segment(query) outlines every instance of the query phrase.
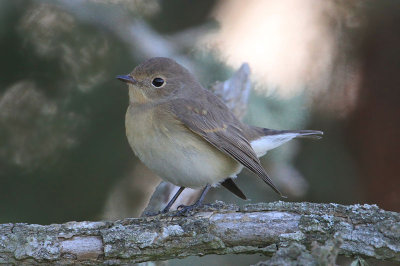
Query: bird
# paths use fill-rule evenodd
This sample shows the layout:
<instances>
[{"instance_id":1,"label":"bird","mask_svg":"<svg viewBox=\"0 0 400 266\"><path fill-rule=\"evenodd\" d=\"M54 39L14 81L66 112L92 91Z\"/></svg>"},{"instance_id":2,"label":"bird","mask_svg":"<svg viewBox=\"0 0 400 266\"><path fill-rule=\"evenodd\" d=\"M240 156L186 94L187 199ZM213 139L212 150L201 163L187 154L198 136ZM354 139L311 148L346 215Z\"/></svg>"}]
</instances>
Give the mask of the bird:
<instances>
[{"instance_id":1,"label":"bird","mask_svg":"<svg viewBox=\"0 0 400 266\"><path fill-rule=\"evenodd\" d=\"M185 188L203 189L199 197L194 204L186 206L178 206L179 214L187 214L201 206L205 196L211 187L215 187L221 185L243 200L247 198L233 180L244 167L260 178L282 197L283 195L274 184L261 164L259 158L271 150L295 138L311 138L320 139L324 132L316 130L275 130L249 125L242 123L222 101L213 93L203 87L195 77L184 67L172 59L164 57L153 57L136 66L130 74L117 76L117 79L128 84L129 92L129 104L125 118L126 136L131 147L136 156L151 170L164 180L180 187L161 213L167 213L173 204Z\"/></svg>"}]
</instances>

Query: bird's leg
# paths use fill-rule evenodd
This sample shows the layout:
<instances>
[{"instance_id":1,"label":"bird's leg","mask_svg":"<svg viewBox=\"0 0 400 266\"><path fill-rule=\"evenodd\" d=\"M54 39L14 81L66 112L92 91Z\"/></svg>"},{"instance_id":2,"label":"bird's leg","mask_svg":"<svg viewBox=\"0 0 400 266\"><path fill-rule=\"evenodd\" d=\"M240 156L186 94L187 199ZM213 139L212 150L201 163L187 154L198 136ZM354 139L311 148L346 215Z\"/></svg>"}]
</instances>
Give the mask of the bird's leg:
<instances>
[{"instance_id":1,"label":"bird's leg","mask_svg":"<svg viewBox=\"0 0 400 266\"><path fill-rule=\"evenodd\" d=\"M160 212L163 213L163 214L168 212L171 207L185 188L186 187L180 187L178 191L177 191L173 197L168 203L165 208Z\"/></svg>"},{"instance_id":2,"label":"bird's leg","mask_svg":"<svg viewBox=\"0 0 400 266\"><path fill-rule=\"evenodd\" d=\"M197 201L193 204L188 206L182 205L179 206L178 209L177 215L185 215L185 216L193 210L201 206L205 196L211 187L208 183L203 190L200 196Z\"/></svg>"}]
</instances>

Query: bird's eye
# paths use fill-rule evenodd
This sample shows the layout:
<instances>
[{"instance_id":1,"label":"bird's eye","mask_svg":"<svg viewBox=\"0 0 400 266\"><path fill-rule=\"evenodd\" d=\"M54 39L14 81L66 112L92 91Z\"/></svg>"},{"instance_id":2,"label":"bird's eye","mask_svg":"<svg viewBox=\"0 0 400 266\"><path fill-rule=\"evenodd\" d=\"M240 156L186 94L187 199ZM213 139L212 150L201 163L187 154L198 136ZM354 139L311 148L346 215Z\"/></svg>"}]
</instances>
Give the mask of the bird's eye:
<instances>
[{"instance_id":1,"label":"bird's eye","mask_svg":"<svg viewBox=\"0 0 400 266\"><path fill-rule=\"evenodd\" d=\"M157 77L158 78L154 78L152 82L152 84L153 86L158 88L159 87L163 86L164 82L165 84L164 79Z\"/></svg>"}]
</instances>

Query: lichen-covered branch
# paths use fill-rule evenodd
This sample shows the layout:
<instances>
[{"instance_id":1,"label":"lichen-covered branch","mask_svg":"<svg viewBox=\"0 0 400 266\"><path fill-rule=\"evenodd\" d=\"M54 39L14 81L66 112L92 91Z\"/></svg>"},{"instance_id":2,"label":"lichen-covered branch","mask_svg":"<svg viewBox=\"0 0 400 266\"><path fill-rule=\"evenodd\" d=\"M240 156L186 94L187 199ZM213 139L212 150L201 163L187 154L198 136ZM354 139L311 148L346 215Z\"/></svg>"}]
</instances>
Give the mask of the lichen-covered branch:
<instances>
[{"instance_id":1,"label":"lichen-covered branch","mask_svg":"<svg viewBox=\"0 0 400 266\"><path fill-rule=\"evenodd\" d=\"M331 204L273 202L247 205L242 208L232 205L217 203L205 207L190 217L174 217L167 215L129 219L119 221L81 222L69 222L64 224L42 225L16 224L0 224L0 263L75 263L96 264L103 263L114 264L161 260L211 254L247 254L258 253L272 256L278 251L297 245L311 249L315 243L323 244L332 241L337 244L339 254L354 256L371 257L383 260L400 261L400 214L381 210L377 206L365 205L355 205L347 206Z\"/></svg>"}]
</instances>

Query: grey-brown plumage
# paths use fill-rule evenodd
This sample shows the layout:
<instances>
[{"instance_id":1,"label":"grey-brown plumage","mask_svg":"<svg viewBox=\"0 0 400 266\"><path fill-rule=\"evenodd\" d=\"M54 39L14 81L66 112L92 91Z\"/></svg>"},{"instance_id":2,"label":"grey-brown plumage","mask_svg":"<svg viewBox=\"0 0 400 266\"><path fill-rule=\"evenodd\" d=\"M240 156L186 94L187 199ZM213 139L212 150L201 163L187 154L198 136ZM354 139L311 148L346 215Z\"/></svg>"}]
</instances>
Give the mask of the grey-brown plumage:
<instances>
[{"instance_id":1,"label":"grey-brown plumage","mask_svg":"<svg viewBox=\"0 0 400 266\"><path fill-rule=\"evenodd\" d=\"M202 199L210 186L221 184L240 197L245 198L244 194L237 187L231 178L235 177L244 166L259 177L281 195L261 165L258 158L270 150L296 137L313 137L318 138L322 135L321 131L302 130L296 131L287 130L283 131L267 129L247 125L239 121L220 99L212 93L204 89L194 77L184 68L171 59L165 58L152 58L135 68L130 75L117 77L121 80L129 84L130 103L126 117L126 128L128 140L135 153L145 164L162 178L178 186L185 187L205 187Z\"/></svg>"},{"instance_id":2,"label":"grey-brown plumage","mask_svg":"<svg viewBox=\"0 0 400 266\"><path fill-rule=\"evenodd\" d=\"M250 144L246 136L258 136L253 127L249 127L241 123L219 99L209 91L203 90L202 95L198 95L196 100L183 99L173 100L172 107L173 112L182 123L195 133L199 135L215 147L233 158L258 176L275 190L279 194L281 194L266 173Z\"/></svg>"}]
</instances>

